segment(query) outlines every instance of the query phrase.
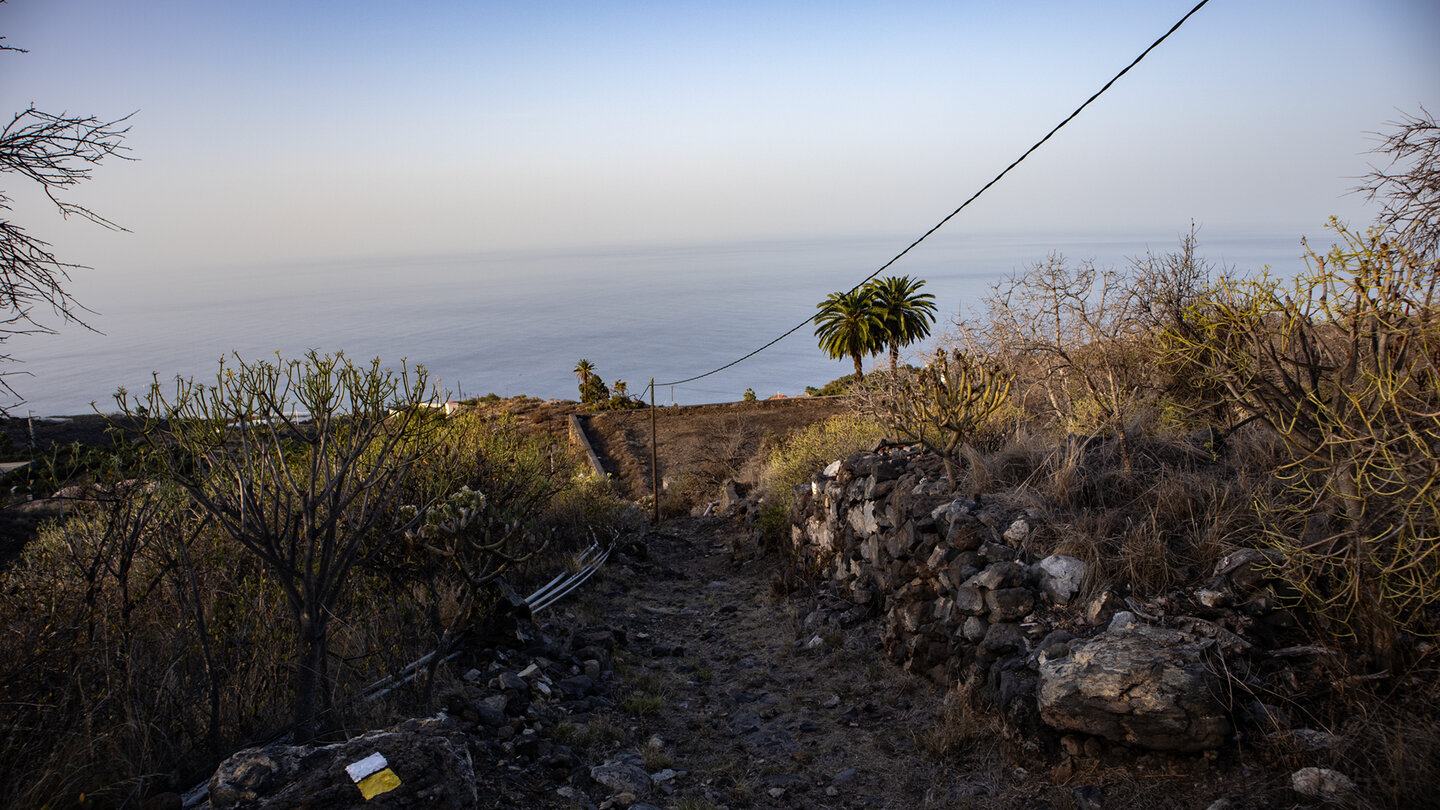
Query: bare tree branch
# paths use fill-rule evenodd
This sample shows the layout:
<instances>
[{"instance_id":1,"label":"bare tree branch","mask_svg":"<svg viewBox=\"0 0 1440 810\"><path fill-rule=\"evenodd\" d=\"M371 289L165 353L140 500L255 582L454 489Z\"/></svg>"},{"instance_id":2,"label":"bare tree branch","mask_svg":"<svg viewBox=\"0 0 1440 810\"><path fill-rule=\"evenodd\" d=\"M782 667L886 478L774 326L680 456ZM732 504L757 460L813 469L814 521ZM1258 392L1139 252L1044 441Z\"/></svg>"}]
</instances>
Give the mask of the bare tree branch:
<instances>
[{"instance_id":1,"label":"bare tree branch","mask_svg":"<svg viewBox=\"0 0 1440 810\"><path fill-rule=\"evenodd\" d=\"M1388 134L1379 134L1382 143L1372 151L1390 157L1388 165L1383 168L1373 167L1356 191L1364 194L1367 200L1380 200L1384 203L1376 224L1394 232L1417 256L1434 258L1440 249L1440 122L1421 105L1419 115L1402 114L1401 120L1386 123L1393 130Z\"/></svg>"},{"instance_id":2,"label":"bare tree branch","mask_svg":"<svg viewBox=\"0 0 1440 810\"><path fill-rule=\"evenodd\" d=\"M16 174L37 184L63 217L76 216L118 232L126 230L84 206L64 199L62 195L90 177L94 168L110 157L125 158L129 116L107 121L93 116L57 115L31 107L15 114L0 132L0 173ZM13 210L10 197L0 187L0 344L18 334L52 333L56 330L37 319L37 307L47 308L62 321L90 328L77 313L84 310L67 290L71 270L89 268L59 260L47 242L32 236L5 216ZM15 372L0 371L0 390L19 397L4 378ZM4 44L0 36L0 51L26 52L20 48ZM0 363L13 361L9 354L0 354ZM0 416L7 410L0 404Z\"/></svg>"}]
</instances>

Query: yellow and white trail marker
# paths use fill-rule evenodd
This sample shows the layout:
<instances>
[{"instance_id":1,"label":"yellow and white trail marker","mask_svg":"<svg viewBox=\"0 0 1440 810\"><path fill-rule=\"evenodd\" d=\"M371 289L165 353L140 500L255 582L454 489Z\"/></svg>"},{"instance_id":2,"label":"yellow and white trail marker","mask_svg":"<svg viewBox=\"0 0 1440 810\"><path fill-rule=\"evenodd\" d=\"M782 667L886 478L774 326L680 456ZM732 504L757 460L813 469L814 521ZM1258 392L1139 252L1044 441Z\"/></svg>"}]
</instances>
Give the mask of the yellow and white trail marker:
<instances>
[{"instance_id":1,"label":"yellow and white trail marker","mask_svg":"<svg viewBox=\"0 0 1440 810\"><path fill-rule=\"evenodd\" d=\"M401 782L398 776L388 766L388 761L378 752L346 766L347 773L356 784L364 799L368 800L376 796L390 791L400 786Z\"/></svg>"}]
</instances>

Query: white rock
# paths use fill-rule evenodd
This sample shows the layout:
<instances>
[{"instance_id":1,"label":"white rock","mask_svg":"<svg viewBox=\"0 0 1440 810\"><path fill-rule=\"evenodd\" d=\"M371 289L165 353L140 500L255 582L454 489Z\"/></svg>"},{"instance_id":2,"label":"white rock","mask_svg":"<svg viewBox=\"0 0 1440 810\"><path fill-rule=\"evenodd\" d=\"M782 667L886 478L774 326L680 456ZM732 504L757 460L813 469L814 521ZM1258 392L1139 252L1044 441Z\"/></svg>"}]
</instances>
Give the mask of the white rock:
<instances>
[{"instance_id":1,"label":"white rock","mask_svg":"<svg viewBox=\"0 0 1440 810\"><path fill-rule=\"evenodd\" d=\"M1038 563L1040 574L1039 578L1041 591L1052 604L1065 605L1078 594L1084 582L1086 574L1086 565L1082 560L1066 555L1057 554L1046 557Z\"/></svg>"},{"instance_id":2,"label":"white rock","mask_svg":"<svg viewBox=\"0 0 1440 810\"><path fill-rule=\"evenodd\" d=\"M590 767L590 775L594 781L616 792L638 795L643 793L651 787L650 775L642 769L628 763L612 760L600 765Z\"/></svg>"},{"instance_id":3,"label":"white rock","mask_svg":"<svg viewBox=\"0 0 1440 810\"><path fill-rule=\"evenodd\" d=\"M1032 529L1031 524L1024 518L1018 518L1010 524L1003 534L1003 537L1007 543L1013 547L1023 544L1030 536Z\"/></svg>"},{"instance_id":4,"label":"white rock","mask_svg":"<svg viewBox=\"0 0 1440 810\"><path fill-rule=\"evenodd\" d=\"M1291 775L1292 788L1299 794L1332 802L1356 791L1356 786L1349 778L1337 771L1331 769L1315 767L1306 767L1298 770Z\"/></svg>"},{"instance_id":5,"label":"white rock","mask_svg":"<svg viewBox=\"0 0 1440 810\"><path fill-rule=\"evenodd\" d=\"M1225 591L1202 587L1196 590L1195 595L1197 600L1203 605L1210 608L1216 608L1224 606L1230 599L1231 595Z\"/></svg>"}]
</instances>

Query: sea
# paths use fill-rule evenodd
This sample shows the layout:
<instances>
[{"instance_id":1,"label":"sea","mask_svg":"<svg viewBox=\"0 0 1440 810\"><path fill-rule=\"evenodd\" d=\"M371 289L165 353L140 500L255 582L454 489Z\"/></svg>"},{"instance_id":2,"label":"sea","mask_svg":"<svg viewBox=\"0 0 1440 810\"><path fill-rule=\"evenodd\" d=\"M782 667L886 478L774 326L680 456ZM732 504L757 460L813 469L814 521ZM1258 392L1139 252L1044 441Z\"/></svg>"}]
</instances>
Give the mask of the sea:
<instances>
[{"instance_id":1,"label":"sea","mask_svg":"<svg viewBox=\"0 0 1440 810\"><path fill-rule=\"evenodd\" d=\"M178 377L213 383L222 356L252 360L341 351L354 360L424 365L447 399L522 394L543 398L578 398L575 364L588 359L608 385L622 379L631 395L643 395L653 378L657 405L738 401L748 388L761 398L798 395L852 371L851 360L832 360L819 351L810 319L825 295L852 287L893 259L914 239L873 236L634 247L518 251L193 269L163 274L76 270L75 289L91 330L69 323L52 335L21 335L5 343L7 382L21 395L0 401L13 416L56 416L115 411L116 390L143 393L155 379L169 385ZM912 359L933 348L960 318L975 318L993 284L1055 254L1105 267L1124 267L1134 257L1172 252L1180 246L1178 234L962 234L932 236L882 273L923 279L940 312L931 339L905 352ZM1199 254L1216 268L1287 273L1301 269L1303 249L1297 236L1201 234ZM729 364L773 341L773 345L733 366Z\"/></svg>"}]
</instances>

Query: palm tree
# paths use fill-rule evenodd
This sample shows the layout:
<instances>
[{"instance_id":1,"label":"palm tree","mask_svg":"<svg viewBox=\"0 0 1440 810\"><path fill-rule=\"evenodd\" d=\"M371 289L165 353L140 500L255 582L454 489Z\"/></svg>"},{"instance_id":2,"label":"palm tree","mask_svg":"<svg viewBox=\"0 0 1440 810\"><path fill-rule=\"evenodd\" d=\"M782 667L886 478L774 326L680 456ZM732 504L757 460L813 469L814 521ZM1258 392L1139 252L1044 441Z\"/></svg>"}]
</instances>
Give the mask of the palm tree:
<instances>
[{"instance_id":1,"label":"palm tree","mask_svg":"<svg viewBox=\"0 0 1440 810\"><path fill-rule=\"evenodd\" d=\"M925 282L918 279L913 281L907 276L878 278L865 286L874 300L874 305L883 324L884 343L888 345L891 375L897 374L899 349L928 337L935 318L936 305L932 294L918 292Z\"/></svg>"},{"instance_id":2,"label":"palm tree","mask_svg":"<svg viewBox=\"0 0 1440 810\"><path fill-rule=\"evenodd\" d=\"M820 348L834 359L851 358L854 363L857 381L863 378L862 356L879 354L886 346L886 334L883 321L874 304L873 296L867 287L847 292L832 293L817 306L819 313L813 318L817 326L815 333L820 340Z\"/></svg>"},{"instance_id":3,"label":"palm tree","mask_svg":"<svg viewBox=\"0 0 1440 810\"><path fill-rule=\"evenodd\" d=\"M590 387L590 380L594 373L594 365L586 359L581 359L577 364L573 370L580 382L579 389L583 399Z\"/></svg>"}]
</instances>

